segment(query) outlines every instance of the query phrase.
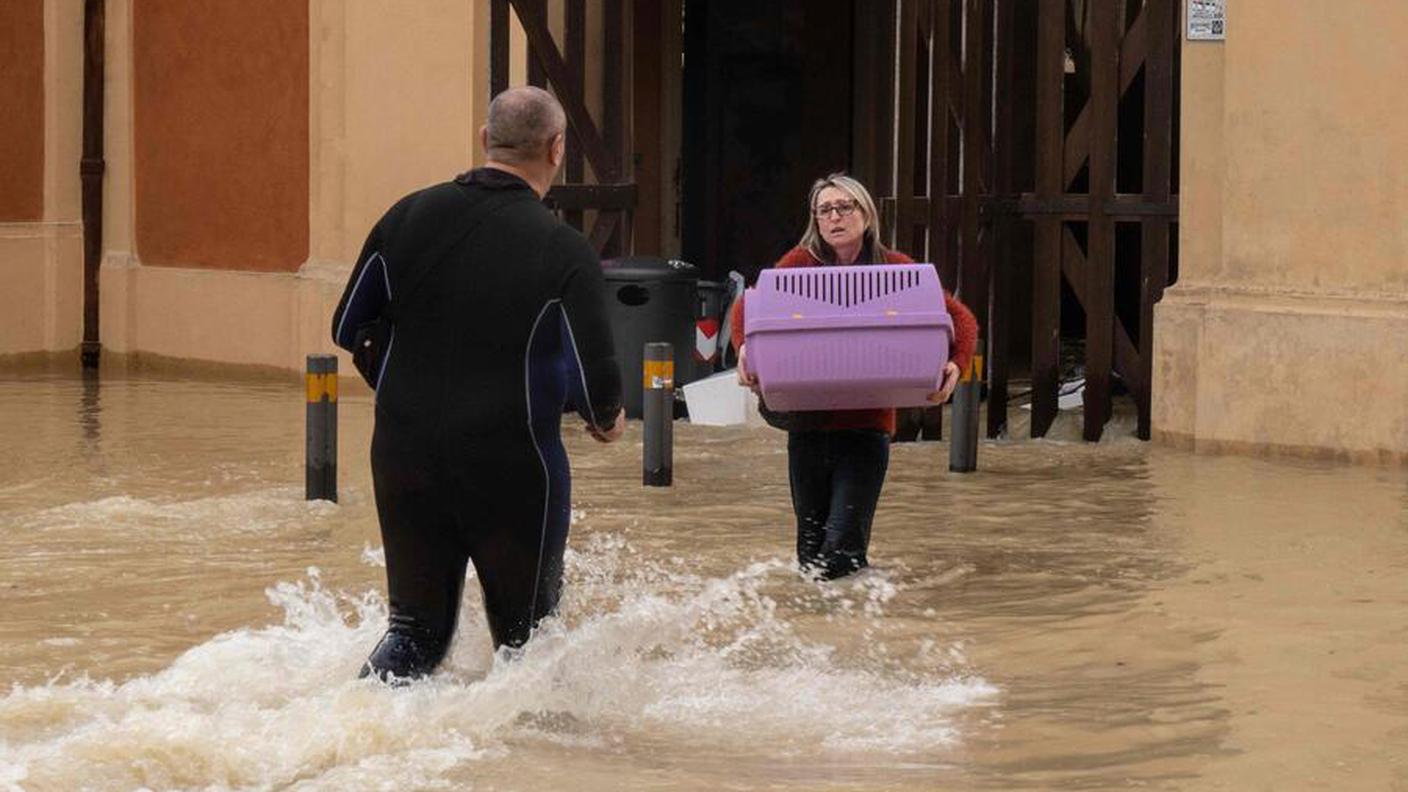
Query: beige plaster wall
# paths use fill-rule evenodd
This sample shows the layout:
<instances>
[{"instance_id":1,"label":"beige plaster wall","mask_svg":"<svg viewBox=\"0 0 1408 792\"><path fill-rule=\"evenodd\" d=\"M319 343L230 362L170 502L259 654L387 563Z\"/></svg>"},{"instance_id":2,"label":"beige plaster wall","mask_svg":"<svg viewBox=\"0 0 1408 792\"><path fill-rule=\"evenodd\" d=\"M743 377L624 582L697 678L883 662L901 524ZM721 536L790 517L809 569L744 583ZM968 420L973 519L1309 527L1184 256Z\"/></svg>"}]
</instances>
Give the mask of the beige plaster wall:
<instances>
[{"instance_id":1,"label":"beige plaster wall","mask_svg":"<svg viewBox=\"0 0 1408 792\"><path fill-rule=\"evenodd\" d=\"M44 7L44 135L43 215L41 221L0 224L0 356L74 349L82 339L82 263L80 187L78 169L81 152L82 50L82 4L58 0L46 0Z\"/></svg>"},{"instance_id":2,"label":"beige plaster wall","mask_svg":"<svg viewBox=\"0 0 1408 792\"><path fill-rule=\"evenodd\" d=\"M1408 3L1379 0L1342 0L1336 3L1299 1L1291 14L1281 0L1237 3L1232 23L1250 35L1235 36L1226 44L1224 134L1226 152L1224 258L1215 276L1222 283L1332 293L1408 294L1408 79Z\"/></svg>"},{"instance_id":3,"label":"beige plaster wall","mask_svg":"<svg viewBox=\"0 0 1408 792\"><path fill-rule=\"evenodd\" d=\"M426 0L410 6L391 0L345 3L340 0L313 0L314 106L313 148L319 152L313 170L314 194L324 196L321 204L315 199L313 260L349 261L355 257L371 224L400 196L420 186L448 179L469 167L471 158L473 97L472 61L476 31L472 4L457 0Z\"/></svg>"},{"instance_id":4,"label":"beige plaster wall","mask_svg":"<svg viewBox=\"0 0 1408 792\"><path fill-rule=\"evenodd\" d=\"M379 215L405 192L454 176L477 162L477 132L487 105L487 4L473 0L423 0L412 5L391 0L309 0L309 258L293 273L220 272L179 266L145 267L136 234L135 183L133 0L106 0L104 250L100 278L100 334L107 360L123 361L133 354L299 371L307 354L330 351L329 319L367 231ZM73 351L81 339L82 275L78 161L81 151L82 3L45 0L45 146L44 217L41 222L0 224L0 365L8 354ZM526 77L526 40L515 17L512 24L510 82L521 85Z\"/></svg>"},{"instance_id":5,"label":"beige plaster wall","mask_svg":"<svg viewBox=\"0 0 1408 792\"><path fill-rule=\"evenodd\" d=\"M136 233L135 180L133 0L107 0L105 113L104 250L100 278L100 335L107 361L121 362L142 355L300 371L306 354L331 351L329 319L367 231L379 215L405 192L454 176L477 162L477 132L487 105L487 4L473 0L423 0L412 5L391 0L309 0L309 258L293 273L228 272L179 266L145 267ZM82 3L46 0L46 154L44 222L0 226L0 354L72 351L81 339L81 230L77 165L81 147L81 57ZM515 17L511 32L511 84L526 80L526 39Z\"/></svg>"},{"instance_id":6,"label":"beige plaster wall","mask_svg":"<svg viewBox=\"0 0 1408 792\"><path fill-rule=\"evenodd\" d=\"M131 0L109 0L108 149L111 157L105 211L108 228L102 278L102 334L105 351L301 371L306 354L333 351L329 335L330 317L368 230L389 205L410 190L450 178L473 165L478 130L487 101L487 4L457 0L426 0L410 5L389 0L309 0L309 258L295 274L247 273L142 266L141 250L133 250ZM512 73L523 80L524 60L514 59ZM520 29L512 45L517 54L526 50ZM356 378L345 355L341 366L348 379Z\"/></svg>"},{"instance_id":7,"label":"beige plaster wall","mask_svg":"<svg viewBox=\"0 0 1408 792\"><path fill-rule=\"evenodd\" d=\"M1183 42L1180 279L1156 309L1154 423L1156 439L1197 448L1287 452L1358 459L1408 460L1408 113L1408 47L1408 4L1367 0L1336 3L1296 2L1293 14L1281 0L1241 0L1229 4L1226 43Z\"/></svg>"},{"instance_id":8,"label":"beige plaster wall","mask_svg":"<svg viewBox=\"0 0 1408 792\"><path fill-rule=\"evenodd\" d=\"M104 147L105 161L103 216L103 254L99 275L99 336L105 352L127 353L131 351L130 314L127 297L128 268L135 267L135 207L132 73L134 54L131 44L132 28L132 0L108 0L105 19L105 42Z\"/></svg>"}]
</instances>

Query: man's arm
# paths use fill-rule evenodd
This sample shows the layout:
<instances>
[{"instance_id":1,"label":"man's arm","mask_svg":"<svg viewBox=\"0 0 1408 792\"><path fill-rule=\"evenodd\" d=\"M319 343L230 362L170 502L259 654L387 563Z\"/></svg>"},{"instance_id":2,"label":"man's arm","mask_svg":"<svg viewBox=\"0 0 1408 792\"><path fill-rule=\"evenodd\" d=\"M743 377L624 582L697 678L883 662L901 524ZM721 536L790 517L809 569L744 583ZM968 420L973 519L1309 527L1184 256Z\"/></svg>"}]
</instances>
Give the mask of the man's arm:
<instances>
[{"instance_id":1,"label":"man's arm","mask_svg":"<svg viewBox=\"0 0 1408 792\"><path fill-rule=\"evenodd\" d=\"M584 238L570 228L562 227L556 232L551 254L563 257L566 264L562 295L565 342L571 347L566 351L576 359L578 381L571 384L577 411L591 428L604 432L615 428L622 409L622 385L620 371L614 355L614 344L605 304L605 284L598 257Z\"/></svg>"},{"instance_id":2,"label":"man's arm","mask_svg":"<svg viewBox=\"0 0 1408 792\"><path fill-rule=\"evenodd\" d=\"M335 345L351 352L357 328L375 317L391 299L391 289L387 263L382 254L379 226L371 232L357 260L346 287L332 318L332 334Z\"/></svg>"}]
</instances>

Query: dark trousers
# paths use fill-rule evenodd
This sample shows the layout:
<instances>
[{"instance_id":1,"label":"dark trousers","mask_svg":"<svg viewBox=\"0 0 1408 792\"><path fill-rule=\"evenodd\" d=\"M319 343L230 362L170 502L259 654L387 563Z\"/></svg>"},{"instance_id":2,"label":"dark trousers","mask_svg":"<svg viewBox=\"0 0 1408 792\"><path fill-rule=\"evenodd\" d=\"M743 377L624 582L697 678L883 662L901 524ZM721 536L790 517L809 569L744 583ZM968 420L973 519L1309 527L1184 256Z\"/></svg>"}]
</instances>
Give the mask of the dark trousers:
<instances>
[{"instance_id":1,"label":"dark trousers","mask_svg":"<svg viewBox=\"0 0 1408 792\"><path fill-rule=\"evenodd\" d=\"M788 441L790 485L797 526L797 558L804 571L825 579L839 578L865 567L873 517L887 471L890 439L886 433L874 430L790 432Z\"/></svg>"},{"instance_id":2,"label":"dark trousers","mask_svg":"<svg viewBox=\"0 0 1408 792\"><path fill-rule=\"evenodd\" d=\"M362 672L380 677L413 678L429 674L448 652L457 623L467 563L474 562L494 645L516 647L526 642L536 624L555 610L561 591L564 555L570 520L570 471L556 422L539 426L531 433L464 445L464 452L451 460L440 443L400 435L379 417L372 440L372 474L386 561L391 625Z\"/></svg>"}]
</instances>

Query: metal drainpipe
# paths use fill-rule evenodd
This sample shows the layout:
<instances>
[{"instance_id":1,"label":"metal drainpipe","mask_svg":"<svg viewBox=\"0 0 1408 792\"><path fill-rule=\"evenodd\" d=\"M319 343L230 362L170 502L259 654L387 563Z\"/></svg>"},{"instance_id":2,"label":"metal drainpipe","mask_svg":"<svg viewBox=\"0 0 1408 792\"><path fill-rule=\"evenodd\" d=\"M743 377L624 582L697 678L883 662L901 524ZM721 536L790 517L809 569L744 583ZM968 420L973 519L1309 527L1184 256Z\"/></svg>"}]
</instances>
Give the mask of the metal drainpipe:
<instances>
[{"instance_id":1,"label":"metal drainpipe","mask_svg":"<svg viewBox=\"0 0 1408 792\"><path fill-rule=\"evenodd\" d=\"M84 370L98 368L101 349L99 338L99 268L102 250L102 189L105 166L103 155L104 117L105 0L85 0L84 11L83 151L80 166L84 256L84 305L81 359Z\"/></svg>"}]
</instances>

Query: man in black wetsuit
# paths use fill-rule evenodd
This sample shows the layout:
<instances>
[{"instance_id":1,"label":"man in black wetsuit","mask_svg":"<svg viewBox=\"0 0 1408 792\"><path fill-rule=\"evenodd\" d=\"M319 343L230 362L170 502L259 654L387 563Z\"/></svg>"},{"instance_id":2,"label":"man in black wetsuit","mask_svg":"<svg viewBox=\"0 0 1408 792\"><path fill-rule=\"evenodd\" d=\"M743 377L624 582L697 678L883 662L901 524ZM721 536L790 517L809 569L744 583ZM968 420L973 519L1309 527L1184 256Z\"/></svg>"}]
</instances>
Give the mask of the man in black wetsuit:
<instances>
[{"instance_id":1,"label":"man in black wetsuit","mask_svg":"<svg viewBox=\"0 0 1408 792\"><path fill-rule=\"evenodd\" d=\"M565 405L575 406L594 438L606 443L620 438L625 420L598 256L579 232L557 221L541 202L563 161L565 116L556 99L541 89L522 86L495 97L480 137L488 158L485 166L403 198L375 224L331 322L335 343L351 350L358 330L394 304L392 333L378 372L371 463L388 576L391 625L361 671L383 679L423 677L442 662L454 634L467 561L475 563L495 646L522 646L539 620L553 612L559 599L570 514L569 465L559 432Z\"/></svg>"}]
</instances>

